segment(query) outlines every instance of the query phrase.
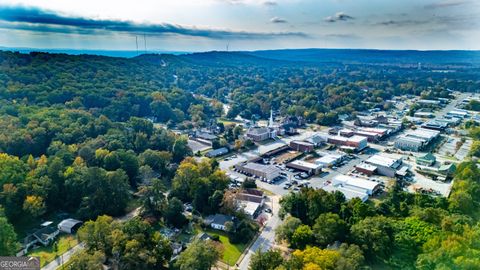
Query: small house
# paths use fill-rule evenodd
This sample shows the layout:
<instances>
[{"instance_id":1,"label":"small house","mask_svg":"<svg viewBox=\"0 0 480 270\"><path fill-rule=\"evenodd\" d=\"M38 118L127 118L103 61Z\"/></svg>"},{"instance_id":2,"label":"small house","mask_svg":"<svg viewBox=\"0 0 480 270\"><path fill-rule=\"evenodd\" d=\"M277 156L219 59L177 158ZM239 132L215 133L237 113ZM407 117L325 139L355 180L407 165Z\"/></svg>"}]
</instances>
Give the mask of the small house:
<instances>
[{"instance_id":1,"label":"small house","mask_svg":"<svg viewBox=\"0 0 480 270\"><path fill-rule=\"evenodd\" d=\"M226 231L226 223L229 222L233 222L234 218L234 217L226 215L220 214L214 214L216 215L211 215L206 218L205 220L205 224L208 225L214 229L225 231Z\"/></svg>"}]
</instances>

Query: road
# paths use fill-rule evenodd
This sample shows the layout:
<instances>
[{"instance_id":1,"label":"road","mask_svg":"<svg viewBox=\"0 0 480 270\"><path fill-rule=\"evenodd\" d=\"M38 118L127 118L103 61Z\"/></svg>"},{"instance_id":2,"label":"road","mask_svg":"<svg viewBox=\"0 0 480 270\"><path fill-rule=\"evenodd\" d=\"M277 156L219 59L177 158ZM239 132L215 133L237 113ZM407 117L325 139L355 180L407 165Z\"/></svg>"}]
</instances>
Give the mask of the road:
<instances>
[{"instance_id":1,"label":"road","mask_svg":"<svg viewBox=\"0 0 480 270\"><path fill-rule=\"evenodd\" d=\"M282 222L278 215L279 209L279 202L280 196L270 196L272 205L272 215L269 219L267 223L258 237L255 241L250 247L246 254L243 258L239 265L239 269L243 270L247 270L251 259L251 256L260 249L263 251L266 251L270 249L274 246L275 236L275 230Z\"/></svg>"},{"instance_id":2,"label":"road","mask_svg":"<svg viewBox=\"0 0 480 270\"><path fill-rule=\"evenodd\" d=\"M64 253L56 259L48 264L41 268L41 270L55 270L59 268L62 264L63 263L67 263L72 256L74 254L80 251L84 248L84 244L85 243L81 242ZM121 217L117 218L114 219L121 222L122 222L126 221L138 215L140 211L140 207L138 207L125 215Z\"/></svg>"}]
</instances>

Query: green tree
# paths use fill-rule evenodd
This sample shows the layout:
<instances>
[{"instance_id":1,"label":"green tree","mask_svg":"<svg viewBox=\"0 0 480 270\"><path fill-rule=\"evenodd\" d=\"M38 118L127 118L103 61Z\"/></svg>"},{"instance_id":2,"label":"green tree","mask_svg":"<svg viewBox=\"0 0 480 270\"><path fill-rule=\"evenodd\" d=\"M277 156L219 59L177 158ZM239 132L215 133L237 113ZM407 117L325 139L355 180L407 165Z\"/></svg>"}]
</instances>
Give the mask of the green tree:
<instances>
[{"instance_id":1,"label":"green tree","mask_svg":"<svg viewBox=\"0 0 480 270\"><path fill-rule=\"evenodd\" d=\"M184 209L183 204L178 198L172 197L174 198L169 199L168 205L165 211L165 212L164 216L167 223L174 226L174 227L181 228L187 222L186 218L183 213Z\"/></svg>"},{"instance_id":2,"label":"green tree","mask_svg":"<svg viewBox=\"0 0 480 270\"><path fill-rule=\"evenodd\" d=\"M281 225L277 227L276 232L276 236L277 240L286 240L291 243L292 237L297 228L302 225L302 224L301 220L297 218L289 215Z\"/></svg>"},{"instance_id":3,"label":"green tree","mask_svg":"<svg viewBox=\"0 0 480 270\"><path fill-rule=\"evenodd\" d=\"M281 254L278 250L269 250L264 252L260 249L252 255L251 260L249 266L249 270L273 270L282 265L284 261L284 260Z\"/></svg>"},{"instance_id":4,"label":"green tree","mask_svg":"<svg viewBox=\"0 0 480 270\"><path fill-rule=\"evenodd\" d=\"M175 261L175 266L180 270L209 270L216 262L220 257L220 253L215 245L211 241L207 242L200 240L194 240L187 248L185 251L180 254L176 262Z\"/></svg>"},{"instance_id":5,"label":"green tree","mask_svg":"<svg viewBox=\"0 0 480 270\"><path fill-rule=\"evenodd\" d=\"M80 251L80 252L73 255L69 261L69 265L70 269L81 270L103 269L102 268L105 261L105 255L100 251L96 251L92 253L89 253L85 251Z\"/></svg>"},{"instance_id":6,"label":"green tree","mask_svg":"<svg viewBox=\"0 0 480 270\"><path fill-rule=\"evenodd\" d=\"M20 245L17 241L17 236L12 225L8 222L7 218L4 216L2 207L1 209L0 207L0 255L3 256L14 256L16 253Z\"/></svg>"},{"instance_id":7,"label":"green tree","mask_svg":"<svg viewBox=\"0 0 480 270\"><path fill-rule=\"evenodd\" d=\"M336 240L342 242L346 234L347 229L346 224L337 214L331 213L326 213L320 215L317 219L312 229L315 236L316 241L320 246L324 247Z\"/></svg>"},{"instance_id":8,"label":"green tree","mask_svg":"<svg viewBox=\"0 0 480 270\"><path fill-rule=\"evenodd\" d=\"M313 243L314 241L314 236L313 232L309 226L307 225L300 225L295 231L292 236L291 243L290 243L292 247L299 249L303 249L304 248L308 245Z\"/></svg>"},{"instance_id":9,"label":"green tree","mask_svg":"<svg viewBox=\"0 0 480 270\"><path fill-rule=\"evenodd\" d=\"M368 217L351 226L351 237L354 243L358 244L364 252L367 258L382 260L383 259L387 259L391 254L392 248L392 244L394 240L394 232L392 222L389 218L382 216L378 216L374 217Z\"/></svg>"}]
</instances>

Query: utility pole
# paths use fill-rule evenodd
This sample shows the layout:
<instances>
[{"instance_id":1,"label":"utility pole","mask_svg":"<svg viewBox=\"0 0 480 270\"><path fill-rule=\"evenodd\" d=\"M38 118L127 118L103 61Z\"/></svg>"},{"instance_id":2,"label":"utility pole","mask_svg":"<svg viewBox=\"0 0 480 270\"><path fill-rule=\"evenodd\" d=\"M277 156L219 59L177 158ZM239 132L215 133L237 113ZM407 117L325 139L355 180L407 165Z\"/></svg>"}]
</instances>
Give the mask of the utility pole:
<instances>
[{"instance_id":1,"label":"utility pole","mask_svg":"<svg viewBox=\"0 0 480 270\"><path fill-rule=\"evenodd\" d=\"M144 51L145 55L147 51L147 47L146 34L144 34Z\"/></svg>"},{"instance_id":2,"label":"utility pole","mask_svg":"<svg viewBox=\"0 0 480 270\"><path fill-rule=\"evenodd\" d=\"M136 40L136 55L138 56L139 55L138 48L138 36L137 35L135 36Z\"/></svg>"}]
</instances>

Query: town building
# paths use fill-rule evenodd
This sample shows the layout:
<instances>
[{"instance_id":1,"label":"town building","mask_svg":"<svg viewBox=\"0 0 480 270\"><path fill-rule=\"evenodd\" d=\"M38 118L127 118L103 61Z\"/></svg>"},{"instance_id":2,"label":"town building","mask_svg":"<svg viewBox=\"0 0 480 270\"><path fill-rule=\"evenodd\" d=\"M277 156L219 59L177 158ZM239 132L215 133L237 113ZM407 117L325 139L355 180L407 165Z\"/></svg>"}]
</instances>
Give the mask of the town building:
<instances>
[{"instance_id":1,"label":"town building","mask_svg":"<svg viewBox=\"0 0 480 270\"><path fill-rule=\"evenodd\" d=\"M324 133L317 133L312 136L306 139L305 141L312 143L316 147L317 147L327 142L328 140L329 135Z\"/></svg>"},{"instance_id":2,"label":"town building","mask_svg":"<svg viewBox=\"0 0 480 270\"><path fill-rule=\"evenodd\" d=\"M326 191L332 192L339 191L344 195L347 200L350 200L354 198L358 198L363 201L365 201L378 190L382 187L379 183L370 180L354 177L343 175L338 175L332 179L332 184L321 187Z\"/></svg>"},{"instance_id":3,"label":"town building","mask_svg":"<svg viewBox=\"0 0 480 270\"><path fill-rule=\"evenodd\" d=\"M369 176L370 176L376 173L377 169L377 167L373 165L365 163L361 163L356 165L355 166L356 171L363 173Z\"/></svg>"},{"instance_id":4,"label":"town building","mask_svg":"<svg viewBox=\"0 0 480 270\"><path fill-rule=\"evenodd\" d=\"M338 186L338 185L342 185L344 187L353 189L358 190L362 190L368 195L372 195L380 188L380 184L374 181L369 180L356 177L349 176L340 174L340 175L335 176L332 180L332 184Z\"/></svg>"},{"instance_id":5,"label":"town building","mask_svg":"<svg viewBox=\"0 0 480 270\"><path fill-rule=\"evenodd\" d=\"M453 164L444 164L437 167L429 166L425 166L417 165L416 170L421 173L423 173L437 177L438 180L445 180L451 178L455 172L456 168L457 167Z\"/></svg>"},{"instance_id":6,"label":"town building","mask_svg":"<svg viewBox=\"0 0 480 270\"><path fill-rule=\"evenodd\" d=\"M436 161L436 157L431 153L427 153L427 154L420 156L416 158L416 162L418 165L427 166L432 166L434 165Z\"/></svg>"},{"instance_id":7,"label":"town building","mask_svg":"<svg viewBox=\"0 0 480 270\"><path fill-rule=\"evenodd\" d=\"M427 129L442 131L446 129L448 127L449 123L450 122L439 120L430 120L422 125L421 127Z\"/></svg>"},{"instance_id":8,"label":"town building","mask_svg":"<svg viewBox=\"0 0 480 270\"><path fill-rule=\"evenodd\" d=\"M365 163L368 164L372 165L376 167L376 173L386 176L391 177L395 177L397 170L399 170L403 162L401 157L396 158L388 156L384 154L376 154L365 160Z\"/></svg>"},{"instance_id":9,"label":"town building","mask_svg":"<svg viewBox=\"0 0 480 270\"><path fill-rule=\"evenodd\" d=\"M311 175L320 173L323 166L319 164L308 162L300 160L295 160L286 164L286 167L305 172Z\"/></svg>"},{"instance_id":10,"label":"town building","mask_svg":"<svg viewBox=\"0 0 480 270\"><path fill-rule=\"evenodd\" d=\"M414 117L423 118L433 118L436 116L431 112L422 111L418 111L414 113Z\"/></svg>"},{"instance_id":11,"label":"town building","mask_svg":"<svg viewBox=\"0 0 480 270\"><path fill-rule=\"evenodd\" d=\"M351 137L334 136L330 136L328 139L328 143L348 148L350 148L355 151L359 151L362 150L367 147L367 138L362 136L355 135Z\"/></svg>"},{"instance_id":12,"label":"town building","mask_svg":"<svg viewBox=\"0 0 480 270\"><path fill-rule=\"evenodd\" d=\"M368 200L369 196L364 190L358 190L354 188L343 187L342 185L335 185L331 184L329 185L323 186L320 188L328 192L337 192L337 191L342 193L347 201L355 198L359 198L362 202L364 202Z\"/></svg>"},{"instance_id":13,"label":"town building","mask_svg":"<svg viewBox=\"0 0 480 270\"><path fill-rule=\"evenodd\" d=\"M294 149L293 150L306 153L311 152L313 151L315 146L312 143L304 141L291 141L289 144L290 148Z\"/></svg>"},{"instance_id":14,"label":"town building","mask_svg":"<svg viewBox=\"0 0 480 270\"><path fill-rule=\"evenodd\" d=\"M265 165L257 163L249 162L244 162L239 164L235 165L235 169L236 169L242 173L258 177L267 181L270 181L280 176L280 174L281 170L278 168L274 166L270 165Z\"/></svg>"},{"instance_id":15,"label":"town building","mask_svg":"<svg viewBox=\"0 0 480 270\"><path fill-rule=\"evenodd\" d=\"M335 153L326 153L326 154L319 158L315 160L315 164L317 164L323 167L324 168L333 166L337 164L343 160L345 156L345 154Z\"/></svg>"},{"instance_id":16,"label":"town building","mask_svg":"<svg viewBox=\"0 0 480 270\"><path fill-rule=\"evenodd\" d=\"M421 129L411 130L405 134L399 137L395 142L395 147L402 150L411 151L418 151L423 149L435 139L439 136L440 132L435 130L420 128Z\"/></svg>"},{"instance_id":17,"label":"town building","mask_svg":"<svg viewBox=\"0 0 480 270\"><path fill-rule=\"evenodd\" d=\"M374 132L366 131L360 129L355 131L354 130L354 134L359 136L366 137L368 142L375 142L379 140L379 134Z\"/></svg>"},{"instance_id":18,"label":"town building","mask_svg":"<svg viewBox=\"0 0 480 270\"><path fill-rule=\"evenodd\" d=\"M437 106L441 106L442 104L442 102L438 100L421 99L416 102L421 105Z\"/></svg>"},{"instance_id":19,"label":"town building","mask_svg":"<svg viewBox=\"0 0 480 270\"><path fill-rule=\"evenodd\" d=\"M465 118L469 115L468 111L459 109L457 109L447 112L446 116L450 117Z\"/></svg>"},{"instance_id":20,"label":"town building","mask_svg":"<svg viewBox=\"0 0 480 270\"><path fill-rule=\"evenodd\" d=\"M339 135L345 137L353 137L351 136L355 135L354 131L350 129L342 129L339 131Z\"/></svg>"},{"instance_id":21,"label":"town building","mask_svg":"<svg viewBox=\"0 0 480 270\"><path fill-rule=\"evenodd\" d=\"M228 148L224 147L223 147L209 151L204 155L210 158L221 156L227 154L229 152Z\"/></svg>"}]
</instances>

